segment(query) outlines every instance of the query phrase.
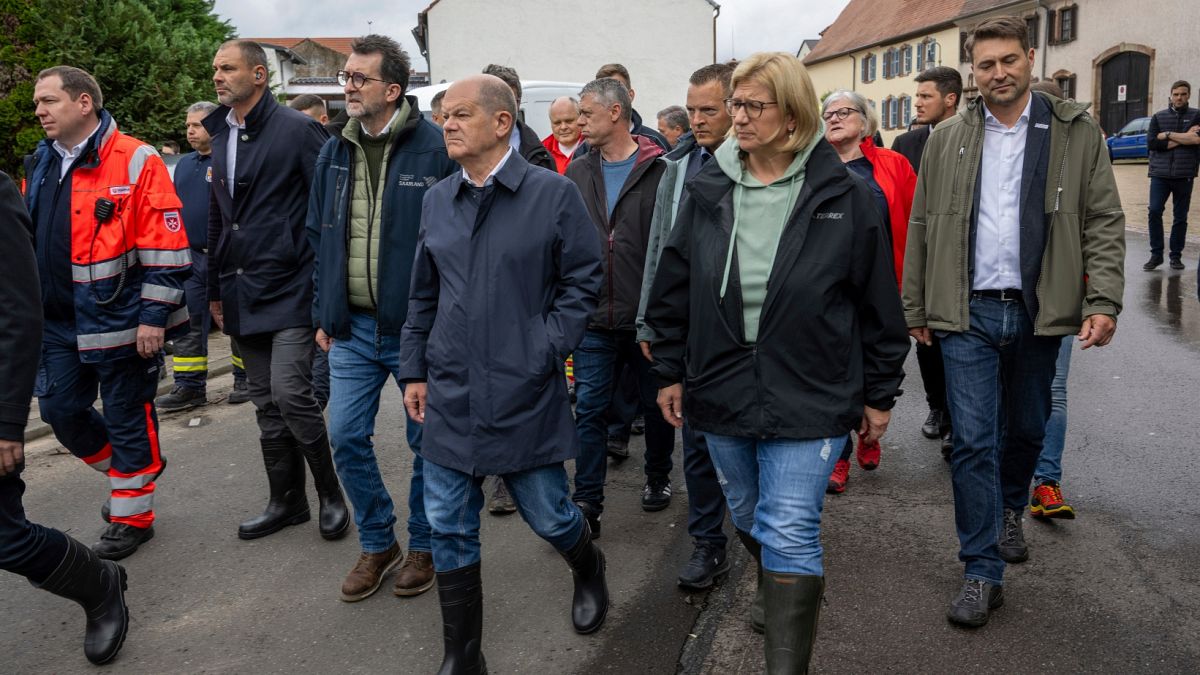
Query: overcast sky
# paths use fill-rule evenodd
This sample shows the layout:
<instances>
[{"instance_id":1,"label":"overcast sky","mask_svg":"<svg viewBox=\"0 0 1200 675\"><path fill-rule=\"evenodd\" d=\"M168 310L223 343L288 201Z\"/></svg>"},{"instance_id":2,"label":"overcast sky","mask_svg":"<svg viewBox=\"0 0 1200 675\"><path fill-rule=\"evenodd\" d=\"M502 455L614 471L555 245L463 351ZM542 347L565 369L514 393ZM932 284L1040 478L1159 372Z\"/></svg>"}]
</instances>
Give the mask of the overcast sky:
<instances>
[{"instance_id":1,"label":"overcast sky","mask_svg":"<svg viewBox=\"0 0 1200 675\"><path fill-rule=\"evenodd\" d=\"M414 57L414 66L423 70L425 66L411 34L418 12L428 6L430 0L336 0L330 3L319 3L302 0L215 0L215 10L222 18L230 20L241 37L323 37L354 36L372 32L387 34L399 40ZM721 60L765 50L796 51L803 39L818 37L818 33L834 21L849 0L718 0L721 10L718 26L718 56ZM605 0L613 4L624 3L636 8L639 0ZM564 8L570 8L570 1L563 0Z\"/></svg>"}]
</instances>

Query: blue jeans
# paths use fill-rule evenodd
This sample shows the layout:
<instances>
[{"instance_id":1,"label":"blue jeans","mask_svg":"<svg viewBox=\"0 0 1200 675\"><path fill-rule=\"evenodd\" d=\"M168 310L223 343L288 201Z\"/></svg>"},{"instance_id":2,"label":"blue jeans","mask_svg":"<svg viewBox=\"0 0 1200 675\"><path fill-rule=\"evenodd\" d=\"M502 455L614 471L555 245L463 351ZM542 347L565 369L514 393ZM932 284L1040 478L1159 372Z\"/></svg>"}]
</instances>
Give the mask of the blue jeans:
<instances>
[{"instance_id":1,"label":"blue jeans","mask_svg":"<svg viewBox=\"0 0 1200 675\"><path fill-rule=\"evenodd\" d=\"M599 511L603 510L604 488L607 466L605 413L612 399L618 365L627 364L636 369L642 406L649 410L657 410L657 384L650 370L651 364L642 355L633 331L609 331L588 329L582 343L574 352L574 370L576 381L576 421L581 443L581 451L576 463L574 500L588 502ZM646 415L645 444L645 472L648 477L665 477L672 471L671 455L674 447L674 429L658 414Z\"/></svg>"},{"instance_id":2,"label":"blue jeans","mask_svg":"<svg viewBox=\"0 0 1200 675\"><path fill-rule=\"evenodd\" d=\"M1148 211L1148 227L1152 256L1162 257L1164 245L1163 215L1168 197L1173 198L1173 221L1170 235L1169 250L1171 259L1180 258L1186 242L1187 221L1194 178L1169 178L1151 177Z\"/></svg>"},{"instance_id":3,"label":"blue jeans","mask_svg":"<svg viewBox=\"0 0 1200 675\"><path fill-rule=\"evenodd\" d=\"M1046 482L1061 483L1062 469L1061 464L1065 441L1068 408L1067 385L1072 349L1075 340L1075 336L1064 336L1056 363L1055 376L1051 385L1051 411L1047 424L1043 448L1034 473L1034 484Z\"/></svg>"},{"instance_id":4,"label":"blue jeans","mask_svg":"<svg viewBox=\"0 0 1200 675\"><path fill-rule=\"evenodd\" d=\"M382 389L390 376L396 377L399 365L399 336L380 334L375 318L361 313L351 313L351 339L335 341L329 353L331 396L328 407L330 440L336 467L344 489L354 509L355 522L363 552L374 553L385 551L395 543L393 503L379 471L372 440ZM406 435L408 444L414 453L408 503L409 511L408 529L410 550L431 551L430 526L425 514L423 495L423 459L415 453L421 448L422 426L406 416Z\"/></svg>"},{"instance_id":5,"label":"blue jeans","mask_svg":"<svg viewBox=\"0 0 1200 675\"><path fill-rule=\"evenodd\" d=\"M965 577L998 585L1003 583L1004 562L999 556L997 544L1001 531L1003 509L1022 511L1027 501L1029 486L1042 447L1051 406L1051 386L1062 338L1034 336L1032 323L1022 302L973 296L969 303L970 329L964 332L939 332L945 366L948 402L954 425L954 445L951 461L956 527L960 543L959 559L965 563Z\"/></svg>"},{"instance_id":6,"label":"blue jeans","mask_svg":"<svg viewBox=\"0 0 1200 675\"><path fill-rule=\"evenodd\" d=\"M479 536L480 512L485 501L482 489L483 476L474 476L427 461L425 465L425 507L432 530L432 549L435 569L439 572L448 572L477 563L482 559ZM580 509L570 500L566 470L561 462L507 474L502 476L522 517L535 533L561 552L568 551L582 536L586 525Z\"/></svg>"},{"instance_id":7,"label":"blue jeans","mask_svg":"<svg viewBox=\"0 0 1200 675\"><path fill-rule=\"evenodd\" d=\"M795 439L759 440L705 433L708 447L720 483L727 499L732 521L737 529L751 534L762 546L762 562L764 569L774 572L823 576L823 551L820 540L820 520L828 478L846 437L840 437L803 440Z\"/></svg>"}]
</instances>

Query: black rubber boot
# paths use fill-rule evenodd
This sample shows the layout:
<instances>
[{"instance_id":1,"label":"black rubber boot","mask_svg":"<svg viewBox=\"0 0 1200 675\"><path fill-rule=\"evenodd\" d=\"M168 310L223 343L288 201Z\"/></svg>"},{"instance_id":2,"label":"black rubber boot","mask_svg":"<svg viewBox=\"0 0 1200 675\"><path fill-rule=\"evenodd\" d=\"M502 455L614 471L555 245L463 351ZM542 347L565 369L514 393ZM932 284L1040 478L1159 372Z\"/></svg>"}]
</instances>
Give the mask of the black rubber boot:
<instances>
[{"instance_id":1,"label":"black rubber boot","mask_svg":"<svg viewBox=\"0 0 1200 675\"><path fill-rule=\"evenodd\" d=\"M749 534L735 528L738 537L754 559L756 566L757 581L755 597L750 610L750 622L753 631L760 634L764 633L765 611L765 602L763 576L763 570L761 560L761 544Z\"/></svg>"},{"instance_id":2,"label":"black rubber boot","mask_svg":"<svg viewBox=\"0 0 1200 675\"><path fill-rule=\"evenodd\" d=\"M481 649L483 613L482 608L482 589L480 564L476 563L453 571L437 573L437 585L443 620L444 658L437 675L486 675L487 669Z\"/></svg>"},{"instance_id":3,"label":"black rubber boot","mask_svg":"<svg viewBox=\"0 0 1200 675\"><path fill-rule=\"evenodd\" d=\"M574 588L572 608L572 619L575 632L582 634L590 634L599 629L604 622L609 606L609 596L605 575L606 562L602 551L593 541L589 527L585 519L584 529L580 537L570 550L560 553L567 562L572 571L574 579Z\"/></svg>"},{"instance_id":4,"label":"black rubber boot","mask_svg":"<svg viewBox=\"0 0 1200 675\"><path fill-rule=\"evenodd\" d=\"M801 675L807 672L816 637L820 607L824 588L824 578L820 576L790 574L764 571L764 581L766 602L765 627L765 652L767 671L770 675Z\"/></svg>"},{"instance_id":5,"label":"black rubber boot","mask_svg":"<svg viewBox=\"0 0 1200 675\"><path fill-rule=\"evenodd\" d=\"M350 514L346 504L334 466L327 435L322 435L316 442L309 444L300 443L299 447L309 466L319 498L319 530L322 537L328 540L341 539L348 532L350 521Z\"/></svg>"},{"instance_id":6,"label":"black rubber boot","mask_svg":"<svg viewBox=\"0 0 1200 675\"><path fill-rule=\"evenodd\" d=\"M254 539L270 535L289 525L301 524L311 519L305 489L304 469L299 452L291 438L279 439L265 439L261 441L262 450L270 491L269 501L263 514L244 522L239 526L238 535L241 539Z\"/></svg>"},{"instance_id":7,"label":"black rubber boot","mask_svg":"<svg viewBox=\"0 0 1200 675\"><path fill-rule=\"evenodd\" d=\"M129 620L124 595L128 583L125 569L115 562L100 559L87 546L68 536L66 555L53 573L42 583L35 586L54 594L74 601L84 608L87 618L84 650L88 660L97 665L107 663L116 657L126 637Z\"/></svg>"}]
</instances>

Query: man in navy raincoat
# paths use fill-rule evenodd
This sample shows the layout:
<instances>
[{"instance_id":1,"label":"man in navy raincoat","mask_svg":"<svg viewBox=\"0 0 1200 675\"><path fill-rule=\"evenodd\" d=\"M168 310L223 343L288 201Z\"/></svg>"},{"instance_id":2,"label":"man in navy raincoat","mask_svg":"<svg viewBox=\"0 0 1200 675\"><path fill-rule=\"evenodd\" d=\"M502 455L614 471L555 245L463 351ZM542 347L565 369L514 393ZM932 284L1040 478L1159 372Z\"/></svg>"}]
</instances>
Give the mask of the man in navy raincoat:
<instances>
[{"instance_id":1,"label":"man in navy raincoat","mask_svg":"<svg viewBox=\"0 0 1200 675\"><path fill-rule=\"evenodd\" d=\"M444 673L487 672L481 651L482 611L479 532L483 476L498 475L506 482L526 523L566 558L576 580L571 618L578 633L590 633L600 628L608 607L603 558L578 507L570 499L564 462L577 456L579 445L562 370L564 359L580 344L601 285L600 242L576 187L557 173L533 166L511 150L508 141L517 110L512 91L497 77L483 74L458 81L448 89L443 104L446 151L464 170L441 181L425 195L406 322L400 342L400 375L407 382L405 403L411 416L424 424L425 498L444 624Z\"/></svg>"}]
</instances>

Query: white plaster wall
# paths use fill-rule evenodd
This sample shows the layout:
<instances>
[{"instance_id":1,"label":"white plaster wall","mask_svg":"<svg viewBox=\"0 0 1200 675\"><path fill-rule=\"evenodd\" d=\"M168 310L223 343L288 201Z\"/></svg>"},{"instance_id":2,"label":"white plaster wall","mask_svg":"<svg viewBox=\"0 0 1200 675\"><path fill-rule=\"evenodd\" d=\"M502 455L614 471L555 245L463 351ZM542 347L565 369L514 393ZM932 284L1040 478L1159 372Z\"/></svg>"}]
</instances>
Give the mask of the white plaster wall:
<instances>
[{"instance_id":1,"label":"white plaster wall","mask_svg":"<svg viewBox=\"0 0 1200 675\"><path fill-rule=\"evenodd\" d=\"M489 62L514 67L523 80L554 80L587 83L602 64L620 62L630 71L635 97L634 105L648 126L655 127L655 113L670 105L684 105L688 76L698 68L713 62L713 8L704 0L613 0L609 2L566 3L559 0L524 0L508 3L479 0L442 0L429 11L428 49L432 82L451 81L480 72Z\"/></svg>"}]
</instances>

